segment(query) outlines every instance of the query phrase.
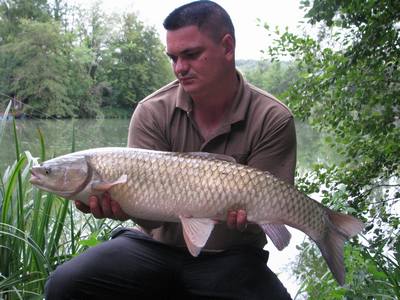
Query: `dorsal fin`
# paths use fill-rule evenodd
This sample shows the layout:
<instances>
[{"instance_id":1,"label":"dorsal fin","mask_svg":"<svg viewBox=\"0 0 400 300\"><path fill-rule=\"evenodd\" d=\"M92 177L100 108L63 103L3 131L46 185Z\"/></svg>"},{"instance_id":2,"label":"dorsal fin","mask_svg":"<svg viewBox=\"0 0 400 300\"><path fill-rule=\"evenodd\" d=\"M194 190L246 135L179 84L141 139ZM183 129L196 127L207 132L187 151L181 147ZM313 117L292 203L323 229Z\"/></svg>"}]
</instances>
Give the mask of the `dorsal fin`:
<instances>
[{"instance_id":1,"label":"dorsal fin","mask_svg":"<svg viewBox=\"0 0 400 300\"><path fill-rule=\"evenodd\" d=\"M195 156L202 157L208 159L220 160L230 162L236 163L236 160L231 156L223 154L212 153L206 152L188 152L186 153Z\"/></svg>"}]
</instances>

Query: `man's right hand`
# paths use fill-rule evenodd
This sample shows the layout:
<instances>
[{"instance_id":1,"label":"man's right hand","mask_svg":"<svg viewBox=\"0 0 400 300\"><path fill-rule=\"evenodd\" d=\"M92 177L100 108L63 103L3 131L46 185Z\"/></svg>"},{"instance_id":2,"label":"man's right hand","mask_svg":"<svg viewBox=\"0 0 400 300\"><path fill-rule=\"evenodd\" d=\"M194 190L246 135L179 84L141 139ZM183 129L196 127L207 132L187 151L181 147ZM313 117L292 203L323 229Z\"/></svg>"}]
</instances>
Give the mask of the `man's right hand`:
<instances>
[{"instance_id":1,"label":"man's right hand","mask_svg":"<svg viewBox=\"0 0 400 300\"><path fill-rule=\"evenodd\" d=\"M110 197L109 193L106 192L99 198L95 196L90 196L88 200L89 206L80 201L75 200L75 204L77 209L85 213L92 213L95 218L100 219L104 218L108 218L121 221L125 221L131 218L125 213L120 206L119 203L114 200Z\"/></svg>"}]
</instances>

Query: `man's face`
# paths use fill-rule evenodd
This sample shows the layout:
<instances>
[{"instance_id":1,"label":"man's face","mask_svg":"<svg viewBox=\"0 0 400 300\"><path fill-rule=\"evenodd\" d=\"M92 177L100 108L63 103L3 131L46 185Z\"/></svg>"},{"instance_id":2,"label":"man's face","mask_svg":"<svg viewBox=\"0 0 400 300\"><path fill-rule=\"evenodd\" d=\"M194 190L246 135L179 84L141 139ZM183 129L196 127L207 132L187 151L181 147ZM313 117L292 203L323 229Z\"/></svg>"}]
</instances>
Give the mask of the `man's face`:
<instances>
[{"instance_id":1,"label":"man's face","mask_svg":"<svg viewBox=\"0 0 400 300\"><path fill-rule=\"evenodd\" d=\"M225 38L217 43L206 34L199 31L198 26L188 26L176 30L172 30L167 31L167 55L171 58L173 70L186 92L193 96L200 95L206 91L211 91L218 87L218 83L226 73L227 68L231 63L233 56L233 48L231 52L227 48Z\"/></svg>"}]
</instances>

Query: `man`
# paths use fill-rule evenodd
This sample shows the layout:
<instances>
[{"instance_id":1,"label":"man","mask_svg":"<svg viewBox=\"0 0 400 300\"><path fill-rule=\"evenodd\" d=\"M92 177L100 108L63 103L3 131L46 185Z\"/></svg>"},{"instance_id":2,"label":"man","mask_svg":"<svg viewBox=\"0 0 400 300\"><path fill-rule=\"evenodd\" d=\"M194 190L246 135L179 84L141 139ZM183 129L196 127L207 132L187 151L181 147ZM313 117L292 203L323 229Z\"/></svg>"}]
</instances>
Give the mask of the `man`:
<instances>
[{"instance_id":1,"label":"man","mask_svg":"<svg viewBox=\"0 0 400 300\"><path fill-rule=\"evenodd\" d=\"M223 8L210 1L196 1L178 8L169 15L164 22L167 33L167 54L171 59L174 72L178 80L168 85L141 101L133 114L129 130L128 146L167 151L199 151L225 154L235 158L237 162L268 171L293 184L296 150L296 143L293 117L287 108L270 95L248 84L235 69L235 39L234 28L229 16ZM228 211L227 222L216 225L206 245L198 257L192 257L186 249L180 224L134 219L142 231L122 229L114 233L111 240L89 250L59 267L50 277L46 286L46 299L166 299L291 299L286 290L275 275L266 265L268 253L263 250L266 240L264 232L256 225L246 223L246 211ZM106 217L122 220L129 218L115 201L107 194L100 199L91 196L88 207L77 201L76 206L84 212L91 212L97 219Z\"/></svg>"}]
</instances>

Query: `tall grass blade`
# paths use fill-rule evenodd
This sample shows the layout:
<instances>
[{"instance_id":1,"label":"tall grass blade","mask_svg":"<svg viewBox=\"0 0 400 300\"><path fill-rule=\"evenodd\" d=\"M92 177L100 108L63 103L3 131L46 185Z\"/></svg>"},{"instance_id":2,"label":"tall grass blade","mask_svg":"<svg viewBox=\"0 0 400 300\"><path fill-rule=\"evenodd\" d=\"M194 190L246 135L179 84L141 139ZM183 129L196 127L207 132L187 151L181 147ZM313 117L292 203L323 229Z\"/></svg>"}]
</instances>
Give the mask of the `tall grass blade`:
<instances>
[{"instance_id":1,"label":"tall grass blade","mask_svg":"<svg viewBox=\"0 0 400 300\"><path fill-rule=\"evenodd\" d=\"M46 160L46 153L45 142L44 137L40 128L37 128L38 133L39 137L40 147L40 159L42 162Z\"/></svg>"},{"instance_id":2,"label":"tall grass blade","mask_svg":"<svg viewBox=\"0 0 400 300\"><path fill-rule=\"evenodd\" d=\"M16 217L11 214L10 208L13 198L14 189L18 179L18 176L19 172L26 162L26 158L27 157L23 156L17 161L17 163L13 168L9 178L8 179L6 183L4 196L2 204L2 211L1 218L0 222L5 223L9 223L10 219Z\"/></svg>"},{"instance_id":3,"label":"tall grass blade","mask_svg":"<svg viewBox=\"0 0 400 300\"><path fill-rule=\"evenodd\" d=\"M66 201L63 199L59 199L57 196L58 200L62 200L62 205L56 217L56 221L53 227L50 237L48 245L48 252L49 250L48 256L51 257L55 257L56 251L58 250L58 246L60 243L60 239L62 235L64 228L64 226L69 207L70 201ZM71 244L74 239L72 235L71 242Z\"/></svg>"},{"instance_id":4,"label":"tall grass blade","mask_svg":"<svg viewBox=\"0 0 400 300\"><path fill-rule=\"evenodd\" d=\"M1 143L3 135L4 135L5 128L8 116L8 114L10 110L12 102L10 101L4 113L0 123L0 143Z\"/></svg>"},{"instance_id":5,"label":"tall grass blade","mask_svg":"<svg viewBox=\"0 0 400 300\"><path fill-rule=\"evenodd\" d=\"M71 152L75 152L76 146L75 128L75 123L73 123L72 134L72 141L71 148Z\"/></svg>"},{"instance_id":6,"label":"tall grass blade","mask_svg":"<svg viewBox=\"0 0 400 300\"><path fill-rule=\"evenodd\" d=\"M14 139L15 147L16 159L18 160L20 156L20 149L18 137L16 123L15 117L13 120L13 127Z\"/></svg>"}]
</instances>

